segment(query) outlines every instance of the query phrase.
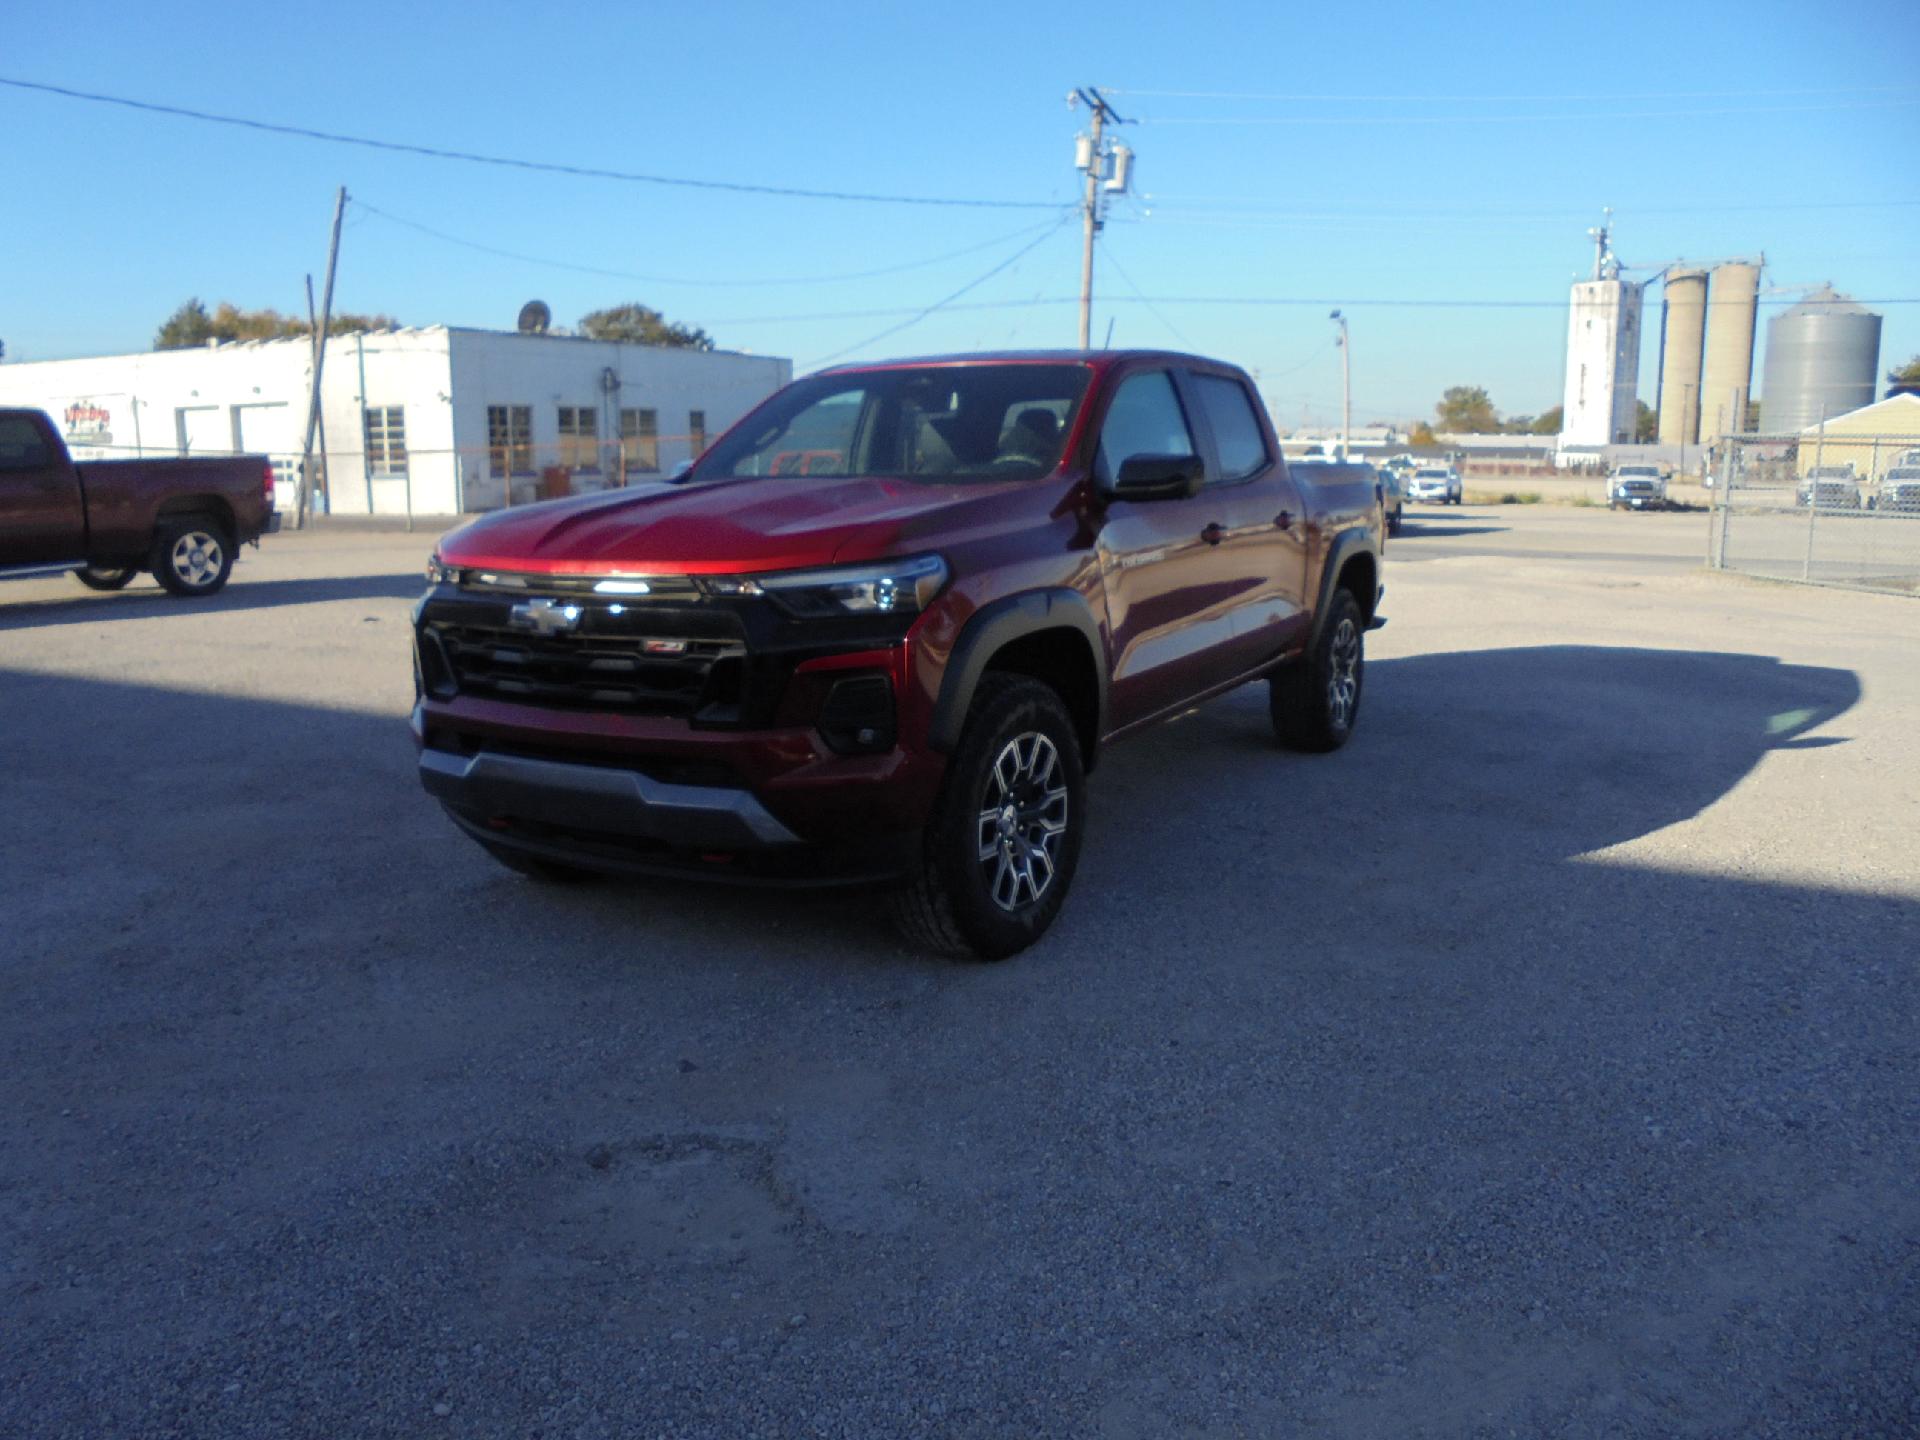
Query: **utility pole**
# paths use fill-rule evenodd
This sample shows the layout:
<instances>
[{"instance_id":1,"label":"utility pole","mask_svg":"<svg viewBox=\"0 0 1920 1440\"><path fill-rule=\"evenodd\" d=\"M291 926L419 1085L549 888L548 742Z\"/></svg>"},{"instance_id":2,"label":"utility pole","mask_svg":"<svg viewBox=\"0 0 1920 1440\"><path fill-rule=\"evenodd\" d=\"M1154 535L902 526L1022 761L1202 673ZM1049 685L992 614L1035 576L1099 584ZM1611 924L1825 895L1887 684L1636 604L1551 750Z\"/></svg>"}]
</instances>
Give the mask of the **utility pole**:
<instances>
[{"instance_id":1,"label":"utility pole","mask_svg":"<svg viewBox=\"0 0 1920 1440\"><path fill-rule=\"evenodd\" d=\"M313 353L313 371L309 411L298 487L295 529L304 528L312 490L311 472L316 433L320 417L322 372L345 203L348 197L345 187L341 185L337 192L322 301Z\"/></svg>"},{"instance_id":2,"label":"utility pole","mask_svg":"<svg viewBox=\"0 0 1920 1440\"><path fill-rule=\"evenodd\" d=\"M1076 145L1076 166L1086 173L1083 206L1083 251L1079 319L1079 349L1090 350L1094 244L1096 234L1102 227L1102 197L1104 191L1125 192L1130 178L1132 151L1126 147L1110 145L1105 137L1105 126L1129 123L1117 114L1095 87L1082 87L1068 95L1069 107L1085 103L1092 113L1091 134L1079 136Z\"/></svg>"},{"instance_id":3,"label":"utility pole","mask_svg":"<svg viewBox=\"0 0 1920 1440\"><path fill-rule=\"evenodd\" d=\"M319 325L314 300L314 293L311 274L306 277L306 294L310 325L310 336L316 371L319 364ZM328 450L324 422L324 413L319 416L318 429L318 447L320 462L320 474L325 478L329 473ZM331 507L330 483L328 489L329 510Z\"/></svg>"},{"instance_id":4,"label":"utility pole","mask_svg":"<svg viewBox=\"0 0 1920 1440\"><path fill-rule=\"evenodd\" d=\"M1343 399L1341 437L1341 463L1350 463L1351 390L1350 341L1348 323L1339 309L1330 312L1330 318L1339 326L1340 334L1336 343L1342 353L1343 383Z\"/></svg>"}]
</instances>

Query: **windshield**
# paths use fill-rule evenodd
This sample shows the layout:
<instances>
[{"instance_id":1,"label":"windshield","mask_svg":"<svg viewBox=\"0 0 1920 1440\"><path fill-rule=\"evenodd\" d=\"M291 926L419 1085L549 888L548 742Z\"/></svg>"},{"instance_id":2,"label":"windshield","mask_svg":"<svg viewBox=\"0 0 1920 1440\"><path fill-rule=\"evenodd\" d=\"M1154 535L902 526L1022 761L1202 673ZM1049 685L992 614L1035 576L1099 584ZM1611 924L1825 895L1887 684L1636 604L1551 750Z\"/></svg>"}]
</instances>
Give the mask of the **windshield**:
<instances>
[{"instance_id":1,"label":"windshield","mask_svg":"<svg viewBox=\"0 0 1920 1440\"><path fill-rule=\"evenodd\" d=\"M1623 478L1657 478L1658 471L1650 467L1623 467L1616 473Z\"/></svg>"},{"instance_id":2,"label":"windshield","mask_svg":"<svg viewBox=\"0 0 1920 1440\"><path fill-rule=\"evenodd\" d=\"M1448 472L1443 469L1421 469L1416 472L1416 479L1430 478L1435 479L1448 479Z\"/></svg>"},{"instance_id":3,"label":"windshield","mask_svg":"<svg viewBox=\"0 0 1920 1440\"><path fill-rule=\"evenodd\" d=\"M817 376L782 390L707 453L691 472L694 480L777 476L837 478L888 476L947 481L1038 478L1056 469L1089 381L1086 365L1007 364L929 366Z\"/></svg>"}]
</instances>

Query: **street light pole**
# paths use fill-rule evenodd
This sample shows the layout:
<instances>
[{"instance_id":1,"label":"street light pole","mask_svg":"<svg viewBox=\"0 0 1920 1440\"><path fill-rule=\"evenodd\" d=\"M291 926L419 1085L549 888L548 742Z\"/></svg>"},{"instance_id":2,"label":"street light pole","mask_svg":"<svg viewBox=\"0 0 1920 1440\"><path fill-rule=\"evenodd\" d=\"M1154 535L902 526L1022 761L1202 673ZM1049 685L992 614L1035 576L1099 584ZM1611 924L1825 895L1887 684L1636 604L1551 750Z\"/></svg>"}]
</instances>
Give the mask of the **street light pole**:
<instances>
[{"instance_id":1,"label":"street light pole","mask_svg":"<svg viewBox=\"0 0 1920 1440\"><path fill-rule=\"evenodd\" d=\"M1331 311L1329 318L1338 325L1340 333L1336 343L1342 352L1343 382L1343 398L1341 440L1341 463L1350 462L1351 397L1350 338L1347 321L1339 309Z\"/></svg>"}]
</instances>

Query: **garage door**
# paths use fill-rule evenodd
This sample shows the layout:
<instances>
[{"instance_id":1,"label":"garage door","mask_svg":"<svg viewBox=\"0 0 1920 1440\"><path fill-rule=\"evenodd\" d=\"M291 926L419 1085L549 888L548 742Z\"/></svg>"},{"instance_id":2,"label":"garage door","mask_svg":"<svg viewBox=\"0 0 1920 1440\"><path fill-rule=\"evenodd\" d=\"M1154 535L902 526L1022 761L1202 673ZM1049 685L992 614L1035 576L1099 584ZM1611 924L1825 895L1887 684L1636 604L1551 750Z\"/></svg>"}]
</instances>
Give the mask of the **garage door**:
<instances>
[{"instance_id":1,"label":"garage door","mask_svg":"<svg viewBox=\"0 0 1920 1440\"><path fill-rule=\"evenodd\" d=\"M189 455L228 454L233 450L232 428L226 409L215 406L181 407L176 411L177 435L181 452Z\"/></svg>"},{"instance_id":2,"label":"garage door","mask_svg":"<svg viewBox=\"0 0 1920 1440\"><path fill-rule=\"evenodd\" d=\"M295 502L293 487L296 481L299 449L295 436L291 407L283 402L238 405L234 407L235 430L239 437L240 449L248 454L266 454L272 462L276 481L276 509L291 511Z\"/></svg>"}]
</instances>

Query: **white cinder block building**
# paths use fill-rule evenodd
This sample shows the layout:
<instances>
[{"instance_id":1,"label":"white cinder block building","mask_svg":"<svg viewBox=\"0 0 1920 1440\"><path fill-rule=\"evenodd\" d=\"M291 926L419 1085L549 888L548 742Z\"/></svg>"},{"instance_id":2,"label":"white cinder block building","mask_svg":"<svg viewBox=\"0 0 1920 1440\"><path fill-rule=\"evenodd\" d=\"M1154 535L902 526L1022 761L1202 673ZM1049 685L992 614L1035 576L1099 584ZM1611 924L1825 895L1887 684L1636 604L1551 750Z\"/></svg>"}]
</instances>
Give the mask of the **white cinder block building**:
<instances>
[{"instance_id":1,"label":"white cinder block building","mask_svg":"<svg viewBox=\"0 0 1920 1440\"><path fill-rule=\"evenodd\" d=\"M633 474L668 473L792 376L789 359L432 325L331 338L323 373L322 420L327 460L323 507L334 514L449 514L497 508L545 494L606 488ZM284 475L280 508L292 509L292 486L303 443L311 384L311 344L301 338L58 361L0 364L0 406L35 406L51 414L78 458L265 452Z\"/></svg>"}]
</instances>

